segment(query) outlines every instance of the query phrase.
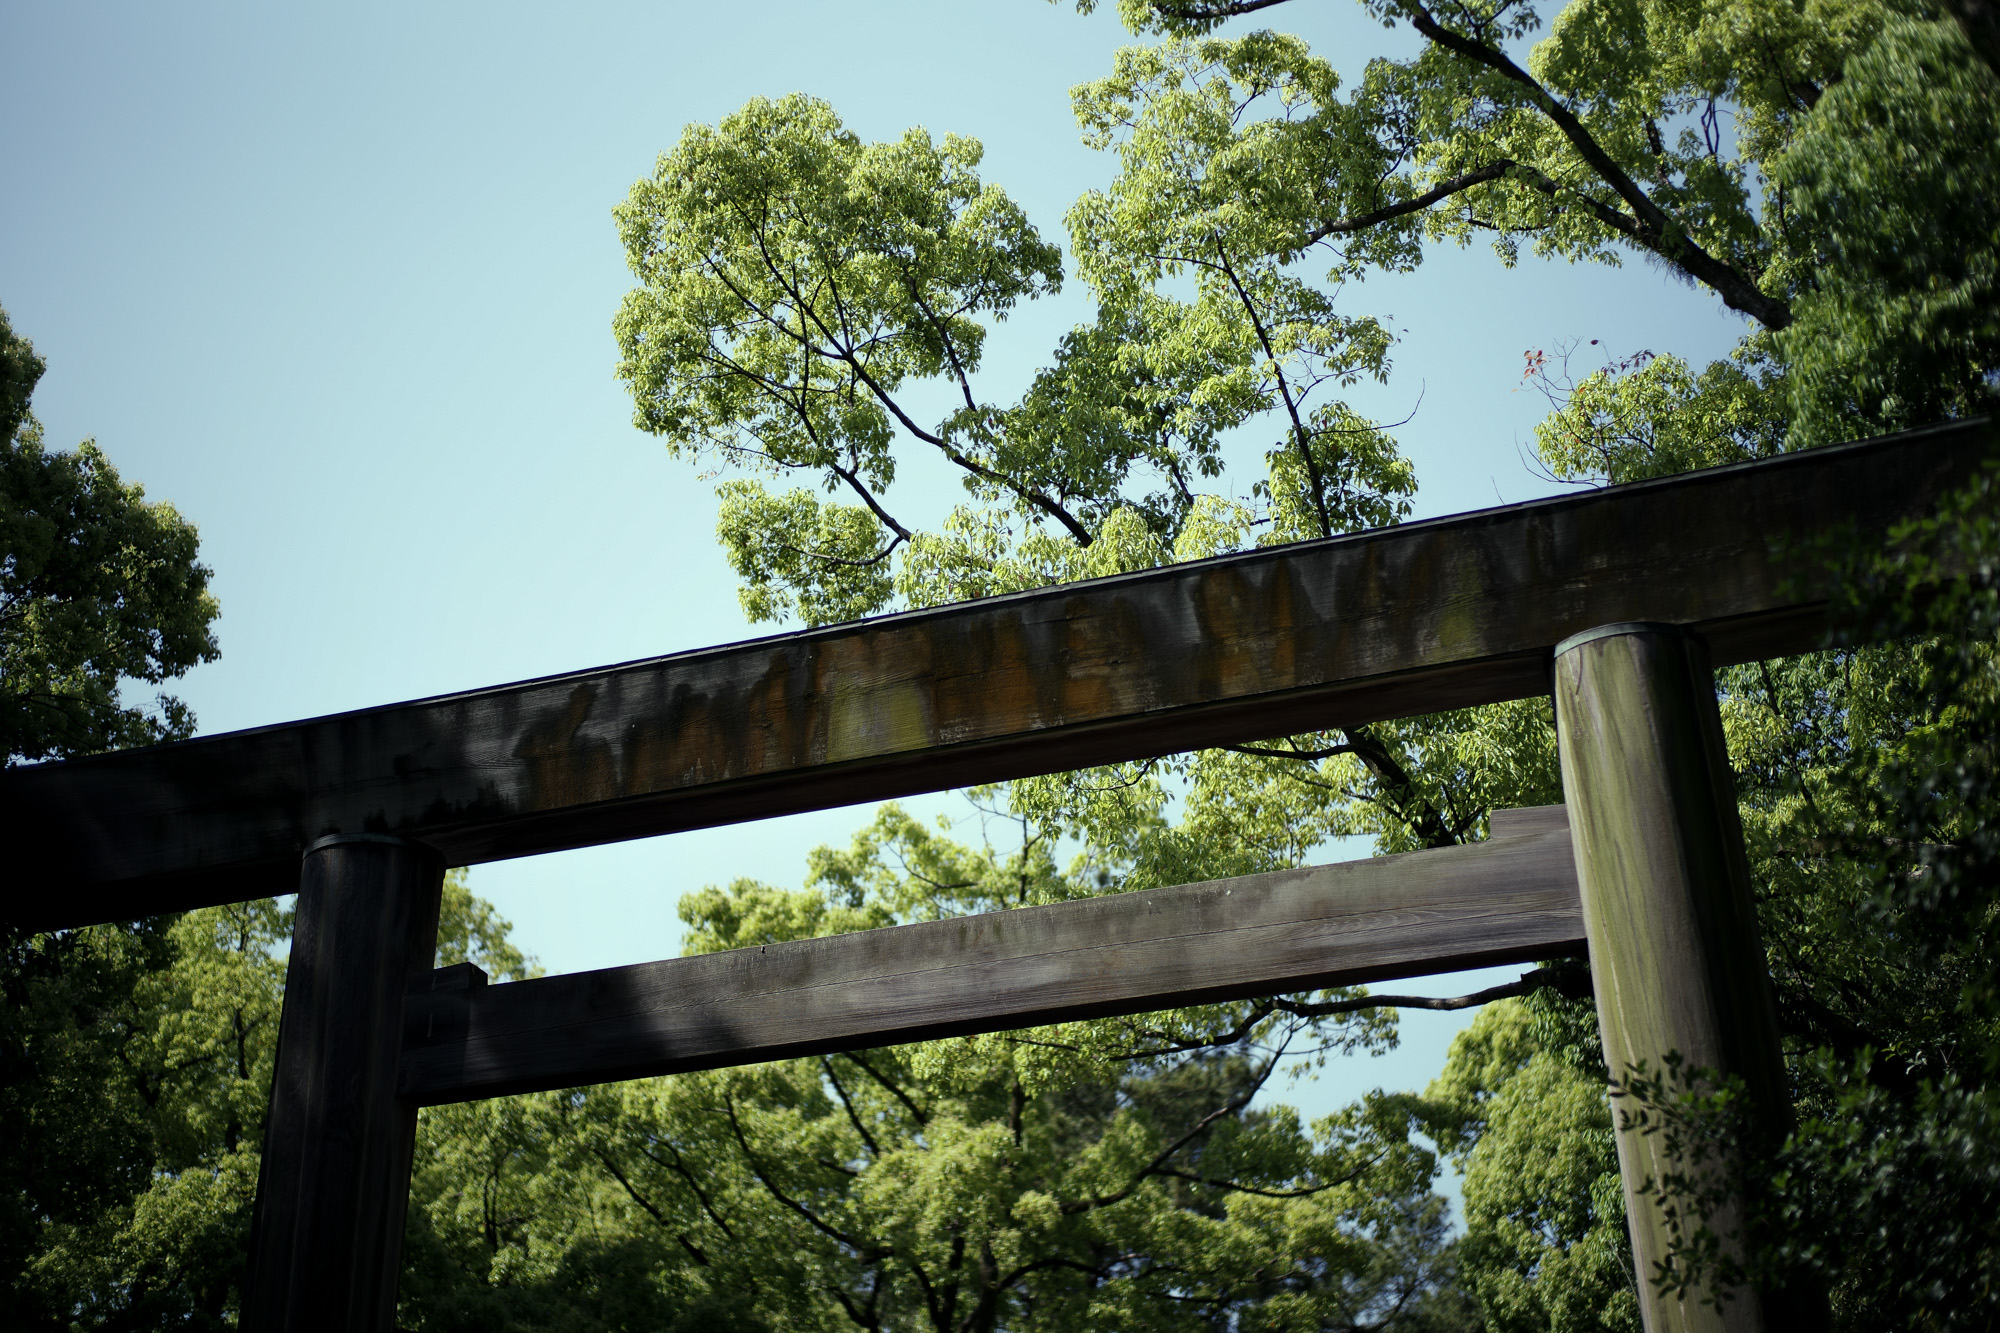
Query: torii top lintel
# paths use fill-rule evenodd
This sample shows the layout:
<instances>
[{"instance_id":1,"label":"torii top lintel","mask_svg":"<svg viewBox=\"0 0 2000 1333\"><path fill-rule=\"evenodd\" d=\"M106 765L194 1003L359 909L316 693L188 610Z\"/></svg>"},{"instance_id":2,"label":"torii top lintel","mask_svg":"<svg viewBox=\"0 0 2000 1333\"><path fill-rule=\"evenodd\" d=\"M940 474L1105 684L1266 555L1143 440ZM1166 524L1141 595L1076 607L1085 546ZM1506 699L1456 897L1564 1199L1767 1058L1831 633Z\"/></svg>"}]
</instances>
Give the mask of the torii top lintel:
<instances>
[{"instance_id":1,"label":"torii top lintel","mask_svg":"<svg viewBox=\"0 0 2000 1333\"><path fill-rule=\"evenodd\" d=\"M1923 515L2000 448L1984 419L1562 497L174 744L0 771L0 825L9 864L0 917L40 930L289 891L303 849L327 833L378 832L417 838L468 864L1247 740L1526 697L1547 691L1551 647L1577 630L1621 620L1673 621L1701 629L1719 665L1820 646L1828 577L1815 537L1878 543L1898 521Z\"/></svg>"}]
</instances>

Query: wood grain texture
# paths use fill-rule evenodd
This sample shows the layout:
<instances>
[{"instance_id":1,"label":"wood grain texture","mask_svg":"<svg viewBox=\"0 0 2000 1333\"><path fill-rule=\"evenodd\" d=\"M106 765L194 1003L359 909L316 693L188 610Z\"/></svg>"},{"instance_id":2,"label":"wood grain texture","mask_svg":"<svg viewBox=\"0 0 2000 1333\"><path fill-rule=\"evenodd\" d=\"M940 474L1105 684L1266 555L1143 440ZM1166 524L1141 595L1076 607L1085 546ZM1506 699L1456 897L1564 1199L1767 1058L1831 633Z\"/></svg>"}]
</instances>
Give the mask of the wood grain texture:
<instances>
[{"instance_id":1,"label":"wood grain texture","mask_svg":"<svg viewBox=\"0 0 2000 1333\"><path fill-rule=\"evenodd\" d=\"M412 998L402 1064L402 1089L417 1101L433 1103L716 1067L1563 955L1581 950L1582 928L1564 808L1496 813L1493 838L1484 843L505 984L430 991Z\"/></svg>"},{"instance_id":2,"label":"wood grain texture","mask_svg":"<svg viewBox=\"0 0 2000 1333\"><path fill-rule=\"evenodd\" d=\"M392 1333L418 1107L397 1089L398 1055L411 989L431 982L444 866L434 850L399 839L347 839L313 848L303 863L252 1233L250 1269L244 1297L243 1326L247 1333Z\"/></svg>"},{"instance_id":3,"label":"wood grain texture","mask_svg":"<svg viewBox=\"0 0 2000 1333\"><path fill-rule=\"evenodd\" d=\"M1555 659L1559 751L1570 810L1582 907L1607 1066L1618 1080L1642 1063L1657 1078L1670 1051L1696 1066L1741 1078L1773 1146L1785 1135L1789 1106L1775 1006L1760 938L1747 860L1707 653L1699 637L1667 627L1623 629L1567 648ZM1649 1183L1669 1171L1703 1174L1718 1166L1669 1157L1663 1135L1618 1133L1617 1143L1638 1272L1649 1273L1668 1256L1669 1228ZM1717 1309L1696 1298L1667 1297L1642 1283L1645 1328L1656 1333L1749 1333L1791 1325L1781 1312L1810 1307L1797 1293L1741 1292ZM1740 1219L1720 1215L1709 1221L1726 1236Z\"/></svg>"},{"instance_id":4,"label":"wood grain texture","mask_svg":"<svg viewBox=\"0 0 2000 1333\"><path fill-rule=\"evenodd\" d=\"M1552 646L1572 632L1611 620L1652 619L1699 625L1724 663L1818 645L1825 574L1807 539L1834 530L1873 542L1897 520L1919 514L1997 450L1987 422L1979 421L1620 487L281 726L0 773L0 829L11 851L0 917L43 929L286 891L301 849L324 833L370 831L417 838L468 864L1544 693Z\"/></svg>"}]
</instances>

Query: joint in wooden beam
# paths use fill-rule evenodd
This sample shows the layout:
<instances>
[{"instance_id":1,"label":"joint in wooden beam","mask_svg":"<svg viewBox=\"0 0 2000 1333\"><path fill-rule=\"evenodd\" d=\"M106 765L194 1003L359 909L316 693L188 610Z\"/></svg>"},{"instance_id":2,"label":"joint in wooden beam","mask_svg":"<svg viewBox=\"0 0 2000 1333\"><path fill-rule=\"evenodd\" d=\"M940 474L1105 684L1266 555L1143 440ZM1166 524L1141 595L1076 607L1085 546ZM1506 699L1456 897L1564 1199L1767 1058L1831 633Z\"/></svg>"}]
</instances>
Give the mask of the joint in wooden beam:
<instances>
[{"instance_id":1,"label":"joint in wooden beam","mask_svg":"<svg viewBox=\"0 0 2000 1333\"><path fill-rule=\"evenodd\" d=\"M489 984L489 976L476 964L466 961L435 969L431 974L427 985L419 987L419 993L426 990L433 993L463 993Z\"/></svg>"}]
</instances>

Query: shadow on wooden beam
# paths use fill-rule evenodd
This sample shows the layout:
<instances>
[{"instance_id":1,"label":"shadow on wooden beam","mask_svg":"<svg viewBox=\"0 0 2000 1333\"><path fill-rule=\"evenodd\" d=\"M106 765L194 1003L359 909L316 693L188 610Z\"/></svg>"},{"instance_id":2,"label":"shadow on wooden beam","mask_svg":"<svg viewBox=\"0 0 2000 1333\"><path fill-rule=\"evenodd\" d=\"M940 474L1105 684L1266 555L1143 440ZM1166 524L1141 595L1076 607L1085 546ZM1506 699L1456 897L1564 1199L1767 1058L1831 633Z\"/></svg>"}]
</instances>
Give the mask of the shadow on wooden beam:
<instances>
[{"instance_id":1,"label":"shadow on wooden beam","mask_svg":"<svg viewBox=\"0 0 2000 1333\"><path fill-rule=\"evenodd\" d=\"M443 970L408 1005L400 1091L424 1103L436 1103L702 1069L1581 953L1584 936L1565 807L1496 812L1487 842L498 985L464 965Z\"/></svg>"}]
</instances>

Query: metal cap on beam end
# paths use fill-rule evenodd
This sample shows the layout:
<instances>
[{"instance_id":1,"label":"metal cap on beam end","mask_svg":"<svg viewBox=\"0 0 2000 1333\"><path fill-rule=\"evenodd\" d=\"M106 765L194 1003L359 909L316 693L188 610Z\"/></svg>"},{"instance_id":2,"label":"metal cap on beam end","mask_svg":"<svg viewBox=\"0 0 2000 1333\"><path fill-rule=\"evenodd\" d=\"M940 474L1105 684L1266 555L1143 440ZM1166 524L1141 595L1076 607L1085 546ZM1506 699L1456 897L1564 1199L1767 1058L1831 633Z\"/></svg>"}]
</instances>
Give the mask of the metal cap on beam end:
<instances>
[{"instance_id":1,"label":"metal cap on beam end","mask_svg":"<svg viewBox=\"0 0 2000 1333\"><path fill-rule=\"evenodd\" d=\"M349 844L375 844L419 848L429 851L435 851L426 844L414 839L393 835L374 833L336 833L320 837L306 848L303 856L308 857L320 850L335 846Z\"/></svg>"},{"instance_id":2,"label":"metal cap on beam end","mask_svg":"<svg viewBox=\"0 0 2000 1333\"><path fill-rule=\"evenodd\" d=\"M1696 633L1690 626L1665 622L1629 621L1611 623L1595 627L1570 635L1555 646L1552 656L1558 658L1567 652L1584 644L1604 638L1636 634L1657 634L1693 637Z\"/></svg>"}]
</instances>

